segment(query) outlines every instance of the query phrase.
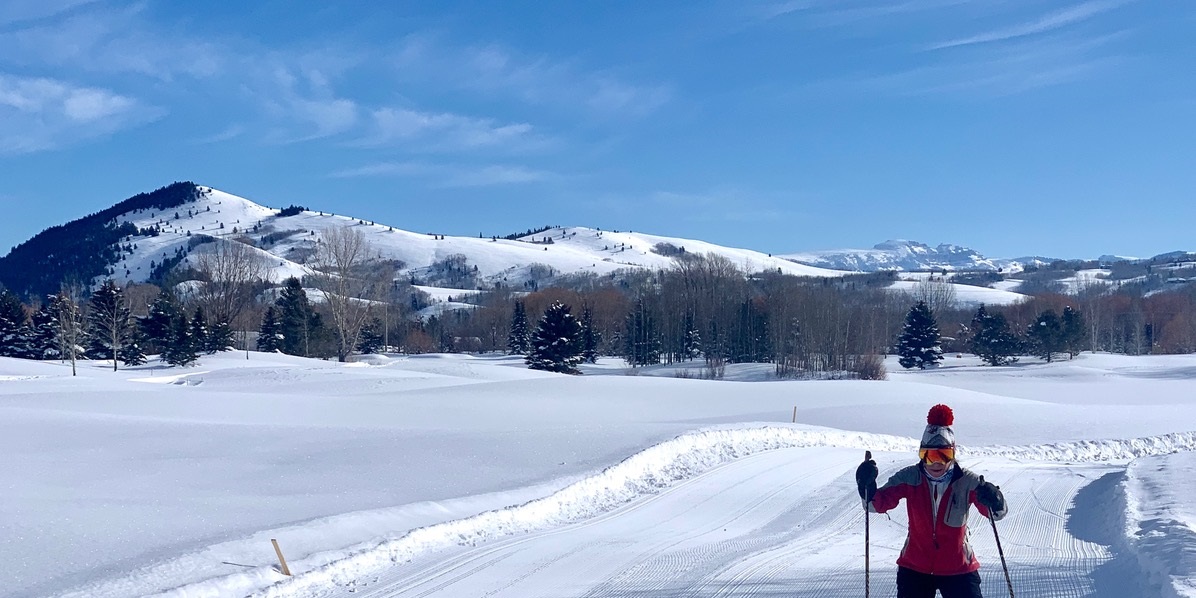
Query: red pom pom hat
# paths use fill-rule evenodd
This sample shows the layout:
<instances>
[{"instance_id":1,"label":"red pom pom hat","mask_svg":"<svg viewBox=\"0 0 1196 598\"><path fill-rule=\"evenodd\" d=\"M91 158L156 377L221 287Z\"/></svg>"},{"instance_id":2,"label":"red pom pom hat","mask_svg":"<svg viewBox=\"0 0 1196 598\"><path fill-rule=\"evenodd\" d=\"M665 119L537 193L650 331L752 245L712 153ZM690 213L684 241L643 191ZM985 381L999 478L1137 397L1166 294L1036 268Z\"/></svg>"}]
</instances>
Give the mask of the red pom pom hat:
<instances>
[{"instance_id":1,"label":"red pom pom hat","mask_svg":"<svg viewBox=\"0 0 1196 598\"><path fill-rule=\"evenodd\" d=\"M921 448L954 448L956 444L954 433L951 427L955 418L952 411L947 405L937 404L930 409L927 418L927 425L921 440Z\"/></svg>"}]
</instances>

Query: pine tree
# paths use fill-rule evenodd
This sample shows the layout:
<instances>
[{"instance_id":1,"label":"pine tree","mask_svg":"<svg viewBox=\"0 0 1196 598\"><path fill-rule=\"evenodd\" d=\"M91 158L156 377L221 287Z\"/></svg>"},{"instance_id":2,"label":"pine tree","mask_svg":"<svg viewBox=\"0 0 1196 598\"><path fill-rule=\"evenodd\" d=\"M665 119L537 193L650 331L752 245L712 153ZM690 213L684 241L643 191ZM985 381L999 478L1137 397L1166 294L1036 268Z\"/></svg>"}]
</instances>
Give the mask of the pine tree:
<instances>
[{"instance_id":1,"label":"pine tree","mask_svg":"<svg viewBox=\"0 0 1196 598\"><path fill-rule=\"evenodd\" d=\"M175 317L171 327L171 337L162 353L162 359L169 364L177 366L187 366L197 362L198 354L194 337L191 332L192 328L184 314L180 313Z\"/></svg>"},{"instance_id":2,"label":"pine tree","mask_svg":"<svg viewBox=\"0 0 1196 598\"><path fill-rule=\"evenodd\" d=\"M1021 352L1023 343L1011 330L1003 314L989 314L982 304L972 320L972 337L970 341L970 350L991 366L997 366L1014 363L1018 360L1017 355Z\"/></svg>"},{"instance_id":3,"label":"pine tree","mask_svg":"<svg viewBox=\"0 0 1196 598\"><path fill-rule=\"evenodd\" d=\"M1085 325L1082 313L1067 305L1062 313L1061 331L1063 343L1063 349L1069 354L1069 358L1073 358L1080 353L1084 345L1085 335Z\"/></svg>"},{"instance_id":4,"label":"pine tree","mask_svg":"<svg viewBox=\"0 0 1196 598\"><path fill-rule=\"evenodd\" d=\"M633 366L654 365L660 363L661 353L661 345L654 318L641 298L637 300L636 306L627 316L625 323L624 346L624 359Z\"/></svg>"},{"instance_id":5,"label":"pine tree","mask_svg":"<svg viewBox=\"0 0 1196 598\"><path fill-rule=\"evenodd\" d=\"M0 356L7 357L29 358L32 354L31 343L31 331L26 324L27 316L23 303L13 294L6 290L0 293Z\"/></svg>"},{"instance_id":6,"label":"pine tree","mask_svg":"<svg viewBox=\"0 0 1196 598\"><path fill-rule=\"evenodd\" d=\"M577 366L582 360L582 343L581 338L582 326L570 312L570 307L556 300L546 311L532 337L532 350L524 361L530 369L542 370L570 374L580 374Z\"/></svg>"},{"instance_id":7,"label":"pine tree","mask_svg":"<svg viewBox=\"0 0 1196 598\"><path fill-rule=\"evenodd\" d=\"M163 289L151 305L147 316L138 320L138 325L149 350L153 352L162 353L171 341L173 333L172 327L175 320L181 311L178 301L174 294L167 290Z\"/></svg>"},{"instance_id":8,"label":"pine tree","mask_svg":"<svg viewBox=\"0 0 1196 598\"><path fill-rule=\"evenodd\" d=\"M197 307L189 324L190 343L193 350L197 352L205 351L208 345L209 329L205 313L202 307Z\"/></svg>"},{"instance_id":9,"label":"pine tree","mask_svg":"<svg viewBox=\"0 0 1196 598\"><path fill-rule=\"evenodd\" d=\"M1057 314L1049 309L1042 312L1029 327L1026 334L1031 352L1034 356L1045 359L1048 363L1052 362L1054 353L1063 351L1065 346L1062 324Z\"/></svg>"},{"instance_id":10,"label":"pine tree","mask_svg":"<svg viewBox=\"0 0 1196 598\"><path fill-rule=\"evenodd\" d=\"M531 336L530 332L524 304L522 301L516 301L514 305L508 338L507 346L511 355L527 355L531 349Z\"/></svg>"},{"instance_id":11,"label":"pine tree","mask_svg":"<svg viewBox=\"0 0 1196 598\"><path fill-rule=\"evenodd\" d=\"M282 338L282 352L286 354L309 357L322 333L322 321L312 307L300 281L293 276L284 281L284 287L275 304L279 309L279 319Z\"/></svg>"},{"instance_id":12,"label":"pine tree","mask_svg":"<svg viewBox=\"0 0 1196 598\"><path fill-rule=\"evenodd\" d=\"M146 364L146 356L141 346L144 342L144 338L138 329L132 328L129 337L126 342L117 353L117 358L126 366L136 366Z\"/></svg>"},{"instance_id":13,"label":"pine tree","mask_svg":"<svg viewBox=\"0 0 1196 598\"><path fill-rule=\"evenodd\" d=\"M260 328L256 347L258 351L270 353L281 352L283 344L283 338L281 326L274 306L269 306L266 310Z\"/></svg>"},{"instance_id":14,"label":"pine tree","mask_svg":"<svg viewBox=\"0 0 1196 598\"><path fill-rule=\"evenodd\" d=\"M362 327L356 349L360 354L374 354L382 352L384 350L382 334L379 332L382 328L382 322L376 318L374 318Z\"/></svg>"},{"instance_id":15,"label":"pine tree","mask_svg":"<svg viewBox=\"0 0 1196 598\"><path fill-rule=\"evenodd\" d=\"M593 317L593 309L588 303L583 306L581 323L582 329L582 353L583 361L587 363L596 363L598 356L598 348L601 342L601 333L594 328Z\"/></svg>"},{"instance_id":16,"label":"pine tree","mask_svg":"<svg viewBox=\"0 0 1196 598\"><path fill-rule=\"evenodd\" d=\"M231 351L235 343L230 325L226 322L221 321L214 324L209 327L207 335L204 340L204 352L207 354L213 354L219 352Z\"/></svg>"},{"instance_id":17,"label":"pine tree","mask_svg":"<svg viewBox=\"0 0 1196 598\"><path fill-rule=\"evenodd\" d=\"M684 317L683 324L684 330L682 342L682 357L687 361L701 356L701 347L702 345L700 333L697 329L692 311L687 311Z\"/></svg>"},{"instance_id":18,"label":"pine tree","mask_svg":"<svg viewBox=\"0 0 1196 598\"><path fill-rule=\"evenodd\" d=\"M34 314L32 319L30 344L31 352L30 359L49 360L62 358L57 331L58 327L56 312L52 307L52 301L47 301Z\"/></svg>"},{"instance_id":19,"label":"pine tree","mask_svg":"<svg viewBox=\"0 0 1196 598\"><path fill-rule=\"evenodd\" d=\"M119 359L118 355L131 336L131 313L122 291L110 278L94 292L89 301L88 321L90 328L90 340L88 354L92 359L111 359L113 371L117 371Z\"/></svg>"},{"instance_id":20,"label":"pine tree","mask_svg":"<svg viewBox=\"0 0 1196 598\"><path fill-rule=\"evenodd\" d=\"M905 369L915 368L924 369L942 360L942 349L940 345L940 333L934 317L926 303L920 300L907 313L903 330L898 340L899 364Z\"/></svg>"}]
</instances>

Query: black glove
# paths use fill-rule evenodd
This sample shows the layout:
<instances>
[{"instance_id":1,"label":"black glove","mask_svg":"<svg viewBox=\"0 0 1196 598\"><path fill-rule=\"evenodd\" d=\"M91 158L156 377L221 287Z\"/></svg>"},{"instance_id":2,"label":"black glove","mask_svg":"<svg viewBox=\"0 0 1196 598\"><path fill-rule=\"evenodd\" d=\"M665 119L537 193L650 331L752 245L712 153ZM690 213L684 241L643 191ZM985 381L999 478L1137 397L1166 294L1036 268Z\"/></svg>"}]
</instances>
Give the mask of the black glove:
<instances>
[{"instance_id":1,"label":"black glove","mask_svg":"<svg viewBox=\"0 0 1196 598\"><path fill-rule=\"evenodd\" d=\"M857 469L855 474L859 495L865 502L871 501L877 490L878 467L872 457L870 451L866 451L865 460Z\"/></svg>"},{"instance_id":2,"label":"black glove","mask_svg":"<svg viewBox=\"0 0 1196 598\"><path fill-rule=\"evenodd\" d=\"M978 503L988 509L990 513L997 513L1005 510L1006 504L999 487L989 482L984 481L983 475L981 476L979 485L976 489L976 499Z\"/></svg>"}]
</instances>

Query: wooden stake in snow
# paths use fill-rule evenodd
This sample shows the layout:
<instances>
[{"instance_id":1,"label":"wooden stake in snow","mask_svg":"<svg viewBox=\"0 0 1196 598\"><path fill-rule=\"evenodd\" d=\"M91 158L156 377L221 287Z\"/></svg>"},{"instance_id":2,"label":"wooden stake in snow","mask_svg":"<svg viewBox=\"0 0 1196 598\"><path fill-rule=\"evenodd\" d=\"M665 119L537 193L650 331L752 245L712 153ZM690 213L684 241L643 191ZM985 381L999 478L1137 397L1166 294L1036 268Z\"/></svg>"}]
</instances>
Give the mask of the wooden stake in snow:
<instances>
[{"instance_id":1,"label":"wooden stake in snow","mask_svg":"<svg viewBox=\"0 0 1196 598\"><path fill-rule=\"evenodd\" d=\"M284 558L278 543L276 539L271 539L271 541L275 550L281 566L281 571L284 575L291 576L291 574Z\"/></svg>"},{"instance_id":2,"label":"wooden stake in snow","mask_svg":"<svg viewBox=\"0 0 1196 598\"><path fill-rule=\"evenodd\" d=\"M793 413L793 417L792 422L795 423L796 423L797 406L795 406L794 409Z\"/></svg>"}]
</instances>

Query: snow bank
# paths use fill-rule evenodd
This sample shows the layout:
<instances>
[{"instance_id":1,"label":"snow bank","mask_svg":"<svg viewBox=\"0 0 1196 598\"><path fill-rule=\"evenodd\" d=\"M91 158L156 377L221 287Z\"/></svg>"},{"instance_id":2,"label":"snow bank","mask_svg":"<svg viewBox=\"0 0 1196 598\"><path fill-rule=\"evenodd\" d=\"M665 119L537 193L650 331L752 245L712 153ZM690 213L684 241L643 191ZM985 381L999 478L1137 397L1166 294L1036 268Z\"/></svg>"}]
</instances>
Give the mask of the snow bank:
<instances>
[{"instance_id":1,"label":"snow bank","mask_svg":"<svg viewBox=\"0 0 1196 598\"><path fill-rule=\"evenodd\" d=\"M1139 565L1155 586L1168 590L1163 596L1196 597L1196 493L1196 453L1184 453L1136 461L1127 470L1125 485L1126 499L1126 533L1130 551L1136 556Z\"/></svg>"},{"instance_id":2,"label":"snow bank","mask_svg":"<svg viewBox=\"0 0 1196 598\"><path fill-rule=\"evenodd\" d=\"M572 484L548 496L519 505L415 529L401 536L348 551L338 551L309 555L289 564L295 576L265 587L279 578L275 569L262 567L229 576L205 581L166 592L163 596L193 597L252 593L264 598L314 595L331 584L345 585L426 553L458 545L467 546L509 535L539 531L592 518L738 458L774 449L822 446L911 453L917 449L918 439L795 425L740 425L694 431L655 445L595 475ZM999 456L1019 460L1044 461L1102 462L1196 449L1196 432L1135 439L1078 442L1018 447L961 447L961 456Z\"/></svg>"},{"instance_id":3,"label":"snow bank","mask_svg":"<svg viewBox=\"0 0 1196 598\"><path fill-rule=\"evenodd\" d=\"M1004 457L1016 460L1082 462L1127 461L1141 457L1191 451L1196 450L1196 432L1183 432L1133 439L1080 441L1016 447L996 446L974 448L960 447L961 455L978 456L991 455Z\"/></svg>"}]
</instances>

